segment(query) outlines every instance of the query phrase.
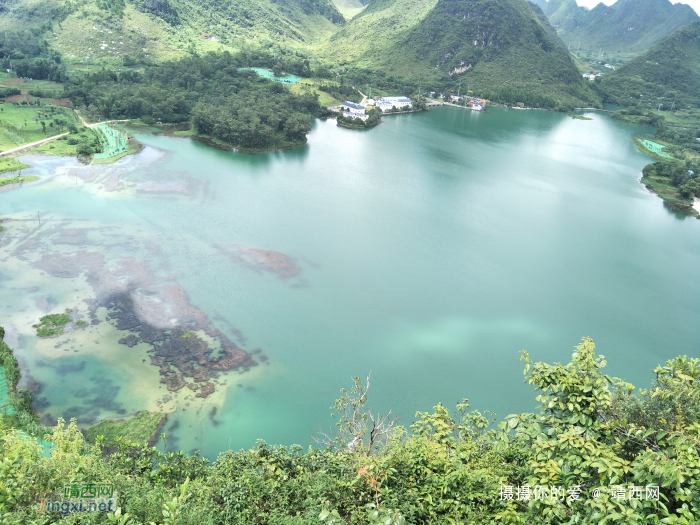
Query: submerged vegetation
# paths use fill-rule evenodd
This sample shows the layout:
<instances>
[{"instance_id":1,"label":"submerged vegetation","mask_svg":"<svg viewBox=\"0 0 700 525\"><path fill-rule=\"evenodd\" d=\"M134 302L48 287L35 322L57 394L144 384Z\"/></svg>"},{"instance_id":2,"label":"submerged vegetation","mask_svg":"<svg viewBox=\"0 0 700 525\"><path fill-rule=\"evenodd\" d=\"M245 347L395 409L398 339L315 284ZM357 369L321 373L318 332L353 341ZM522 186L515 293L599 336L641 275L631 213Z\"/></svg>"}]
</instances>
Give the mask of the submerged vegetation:
<instances>
[{"instance_id":1,"label":"submerged vegetation","mask_svg":"<svg viewBox=\"0 0 700 525\"><path fill-rule=\"evenodd\" d=\"M125 424L105 421L91 428L86 439L74 422L41 428L30 408L31 394L15 390L19 374L14 357L3 341L0 356L6 367L10 396L20 416L6 417L0 445L0 458L7 467L2 471L3 524L40 525L54 522L143 524L153 521L173 524L276 524L455 523L486 524L645 523L661 519L665 523L682 523L700 519L700 503L692 496L700 487L696 456L700 443L700 360L680 356L656 368L652 388L636 390L633 385L602 373L607 361L585 337L567 364L535 362L523 351L525 380L539 392L537 412L509 415L496 428L494 415L471 410L466 399L457 404L454 413L440 403L430 412L418 412L410 429L398 426L389 413L382 415L367 407L370 382L355 378L352 390L343 389L333 408L338 430L315 438L326 448L277 447L260 441L254 449L224 452L212 463L196 454L161 453L143 441L162 415L143 413ZM38 500L58 496L70 480L113 483L119 494L119 515L36 513ZM20 431L37 436L41 431L52 445L50 457L41 457L39 445ZM104 450L107 443L116 445L116 449Z\"/></svg>"},{"instance_id":2,"label":"submerged vegetation","mask_svg":"<svg viewBox=\"0 0 700 525\"><path fill-rule=\"evenodd\" d=\"M126 440L130 442L142 443L149 442L158 431L165 419L165 414L161 413L156 413L150 414L146 412L140 412L133 417L125 421L120 421L104 420L89 428L86 436L88 441L95 442L99 439L102 445L108 447L113 447L118 445L121 440Z\"/></svg>"},{"instance_id":3,"label":"submerged vegetation","mask_svg":"<svg viewBox=\"0 0 700 525\"><path fill-rule=\"evenodd\" d=\"M69 315L70 311L66 309L66 313L60 314L51 314L44 316L40 319L40 323L32 326L37 329L37 335L40 337L48 337L63 334L64 328L71 320Z\"/></svg>"}]
</instances>

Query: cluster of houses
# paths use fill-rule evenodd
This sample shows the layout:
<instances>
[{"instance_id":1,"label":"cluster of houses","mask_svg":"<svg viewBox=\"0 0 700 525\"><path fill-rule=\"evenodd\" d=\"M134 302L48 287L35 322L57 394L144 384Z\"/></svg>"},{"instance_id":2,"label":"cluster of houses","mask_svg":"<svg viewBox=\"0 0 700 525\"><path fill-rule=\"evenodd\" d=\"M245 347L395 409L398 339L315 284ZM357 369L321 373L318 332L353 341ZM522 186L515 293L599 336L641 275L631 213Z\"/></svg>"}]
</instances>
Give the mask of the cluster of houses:
<instances>
[{"instance_id":1,"label":"cluster of houses","mask_svg":"<svg viewBox=\"0 0 700 525\"><path fill-rule=\"evenodd\" d=\"M481 99L474 97L463 96L451 95L450 98L451 102L456 103L466 100L466 106L476 111L481 111L485 108L487 101L486 99Z\"/></svg>"},{"instance_id":2,"label":"cluster of houses","mask_svg":"<svg viewBox=\"0 0 700 525\"><path fill-rule=\"evenodd\" d=\"M597 73L591 72L589 73L583 73L582 75L583 77L589 79L587 80L594 81L597 77L601 77L605 74L603 73Z\"/></svg>"},{"instance_id":3,"label":"cluster of houses","mask_svg":"<svg viewBox=\"0 0 700 525\"><path fill-rule=\"evenodd\" d=\"M394 109L401 110L410 109L412 106L412 100L406 97L383 97L375 99L367 99L364 106L346 100L342 105L329 109L341 112L346 116L348 116L365 120L370 117L366 111L375 107L385 111Z\"/></svg>"}]
</instances>

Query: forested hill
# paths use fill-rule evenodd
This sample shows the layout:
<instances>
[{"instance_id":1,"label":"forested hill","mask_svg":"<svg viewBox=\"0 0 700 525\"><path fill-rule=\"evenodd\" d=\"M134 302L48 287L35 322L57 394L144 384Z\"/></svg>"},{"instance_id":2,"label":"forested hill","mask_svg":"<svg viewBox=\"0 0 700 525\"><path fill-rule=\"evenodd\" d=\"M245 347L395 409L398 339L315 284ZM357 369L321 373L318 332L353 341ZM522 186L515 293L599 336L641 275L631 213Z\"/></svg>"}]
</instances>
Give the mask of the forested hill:
<instances>
[{"instance_id":1,"label":"forested hill","mask_svg":"<svg viewBox=\"0 0 700 525\"><path fill-rule=\"evenodd\" d=\"M399 75L419 80L434 81L438 79L455 85L460 82L474 92L498 100L517 102L509 98L531 97L523 102L542 107L554 107L554 99L573 104L596 104L598 98L584 81L559 38L545 27L546 19L540 20L527 0L374 0L362 13L352 20L334 36L326 53L335 60L381 68ZM498 95L511 92L509 97Z\"/></svg>"},{"instance_id":2,"label":"forested hill","mask_svg":"<svg viewBox=\"0 0 700 525\"><path fill-rule=\"evenodd\" d=\"M700 18L690 6L681 3L673 4L668 0L619 0L609 7L602 3L590 10L578 6L575 0L550 0L543 8L551 23L565 42L578 49L580 42L581 49L602 50L609 53L624 52L640 53L644 51L672 32Z\"/></svg>"},{"instance_id":3,"label":"forested hill","mask_svg":"<svg viewBox=\"0 0 700 525\"><path fill-rule=\"evenodd\" d=\"M623 65L620 69L605 76L600 83L600 89L608 101L624 105L632 105L641 103L656 108L661 103L666 110L673 104L675 108L700 108L700 20L682 28L665 38L645 53Z\"/></svg>"},{"instance_id":4,"label":"forested hill","mask_svg":"<svg viewBox=\"0 0 700 525\"><path fill-rule=\"evenodd\" d=\"M265 39L292 46L309 43L328 36L346 22L331 0L63 0L9 0L0 2L0 31L46 27L50 45L70 58L92 60L106 57L125 56L142 56L154 59L174 58L185 53L191 44L201 51L212 50L224 45L238 47L243 43Z\"/></svg>"}]
</instances>

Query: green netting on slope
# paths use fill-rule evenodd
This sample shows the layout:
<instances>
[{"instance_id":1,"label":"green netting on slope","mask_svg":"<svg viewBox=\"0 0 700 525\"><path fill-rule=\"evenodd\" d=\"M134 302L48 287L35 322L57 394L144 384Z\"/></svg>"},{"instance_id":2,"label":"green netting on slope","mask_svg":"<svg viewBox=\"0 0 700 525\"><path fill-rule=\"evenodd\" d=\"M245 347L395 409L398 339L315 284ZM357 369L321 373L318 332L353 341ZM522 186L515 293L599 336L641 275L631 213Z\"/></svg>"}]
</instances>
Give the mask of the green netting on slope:
<instances>
[{"instance_id":1,"label":"green netting on slope","mask_svg":"<svg viewBox=\"0 0 700 525\"><path fill-rule=\"evenodd\" d=\"M259 68L255 68L249 67L247 68L239 68L239 70L251 70L256 72L260 76L267 79L272 80L276 82L287 84L294 84L299 81L301 77L294 75L288 75L284 77L276 77L272 71L267 69Z\"/></svg>"},{"instance_id":2,"label":"green netting on slope","mask_svg":"<svg viewBox=\"0 0 700 525\"><path fill-rule=\"evenodd\" d=\"M0 367L0 414L5 415L11 415L15 413L14 407L10 404L9 397L8 387L6 378L5 367ZM51 450L55 443L47 442L40 438L33 438L23 430L19 432L28 439L35 439L43 447L42 454L43 457L49 457Z\"/></svg>"},{"instance_id":3,"label":"green netting on slope","mask_svg":"<svg viewBox=\"0 0 700 525\"><path fill-rule=\"evenodd\" d=\"M666 153L662 151L665 146L646 139L640 139L641 144L647 149L652 152L659 156L667 158L673 158Z\"/></svg>"},{"instance_id":4,"label":"green netting on slope","mask_svg":"<svg viewBox=\"0 0 700 525\"><path fill-rule=\"evenodd\" d=\"M55 443L45 441L38 437L33 437L25 432L20 430L19 432L23 438L27 439L36 440L37 443L42 446L43 450L41 452L42 457L50 457L51 453L51 450Z\"/></svg>"},{"instance_id":5,"label":"green netting on slope","mask_svg":"<svg viewBox=\"0 0 700 525\"><path fill-rule=\"evenodd\" d=\"M103 148L103 152L94 154L94 158L106 158L113 157L128 150L128 138L127 134L117 130L105 124L94 127L98 132Z\"/></svg>"},{"instance_id":6,"label":"green netting on slope","mask_svg":"<svg viewBox=\"0 0 700 525\"><path fill-rule=\"evenodd\" d=\"M11 415L15 413L15 409L10 403L7 383L6 378L5 367L0 367L0 414L7 415Z\"/></svg>"}]
</instances>

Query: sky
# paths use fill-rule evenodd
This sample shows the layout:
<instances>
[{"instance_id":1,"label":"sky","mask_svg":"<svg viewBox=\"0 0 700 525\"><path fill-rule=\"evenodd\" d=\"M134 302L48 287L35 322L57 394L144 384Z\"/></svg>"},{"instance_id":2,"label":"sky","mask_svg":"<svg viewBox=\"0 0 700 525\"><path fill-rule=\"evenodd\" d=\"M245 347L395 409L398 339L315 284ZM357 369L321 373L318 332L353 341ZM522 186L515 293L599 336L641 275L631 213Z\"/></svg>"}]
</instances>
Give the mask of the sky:
<instances>
[{"instance_id":1,"label":"sky","mask_svg":"<svg viewBox=\"0 0 700 525\"><path fill-rule=\"evenodd\" d=\"M595 7L602 0L577 0L578 6L585 6L589 8ZM700 15L700 0L686 0L680 3L684 3L690 6ZM609 5L613 4L615 0L603 0L603 4ZM678 1L671 0L672 3L679 3Z\"/></svg>"}]
</instances>

